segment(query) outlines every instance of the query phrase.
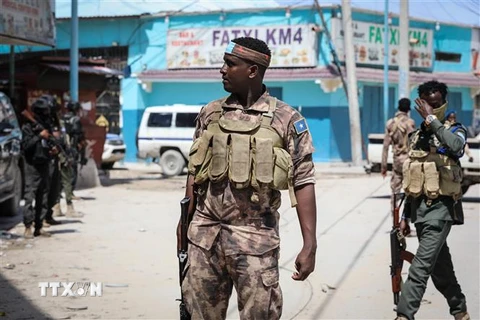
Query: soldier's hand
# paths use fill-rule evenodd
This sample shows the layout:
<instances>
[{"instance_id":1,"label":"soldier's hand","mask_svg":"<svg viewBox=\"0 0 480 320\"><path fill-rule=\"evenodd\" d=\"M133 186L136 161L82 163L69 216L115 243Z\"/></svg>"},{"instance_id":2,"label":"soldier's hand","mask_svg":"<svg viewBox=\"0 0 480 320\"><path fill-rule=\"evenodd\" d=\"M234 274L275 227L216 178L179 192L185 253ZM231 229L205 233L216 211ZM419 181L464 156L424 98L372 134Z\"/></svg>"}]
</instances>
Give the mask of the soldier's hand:
<instances>
[{"instance_id":1,"label":"soldier's hand","mask_svg":"<svg viewBox=\"0 0 480 320\"><path fill-rule=\"evenodd\" d=\"M44 139L48 139L50 135L48 131L48 130L45 129L41 131L39 135L40 137Z\"/></svg>"},{"instance_id":2,"label":"soldier's hand","mask_svg":"<svg viewBox=\"0 0 480 320\"><path fill-rule=\"evenodd\" d=\"M297 271L292 275L292 279L297 281L301 281L306 280L309 274L313 272L315 267L315 261L316 249L310 248L306 248L304 247L298 255L295 262L295 268Z\"/></svg>"},{"instance_id":3,"label":"soldier's hand","mask_svg":"<svg viewBox=\"0 0 480 320\"><path fill-rule=\"evenodd\" d=\"M57 147L53 147L50 151L50 155L54 156L58 154L59 153L59 149L58 151Z\"/></svg>"},{"instance_id":4,"label":"soldier's hand","mask_svg":"<svg viewBox=\"0 0 480 320\"><path fill-rule=\"evenodd\" d=\"M421 115L423 119L426 119L427 116L433 114L433 107L432 107L423 99L418 98L414 100L417 105L415 108L420 115Z\"/></svg>"},{"instance_id":5,"label":"soldier's hand","mask_svg":"<svg viewBox=\"0 0 480 320\"><path fill-rule=\"evenodd\" d=\"M387 175L387 169L386 168L382 168L381 170L381 174L384 179L385 179L385 178Z\"/></svg>"},{"instance_id":6,"label":"soldier's hand","mask_svg":"<svg viewBox=\"0 0 480 320\"><path fill-rule=\"evenodd\" d=\"M402 235L406 236L410 234L411 232L411 231L408 220L402 219L400 223L400 231Z\"/></svg>"}]
</instances>

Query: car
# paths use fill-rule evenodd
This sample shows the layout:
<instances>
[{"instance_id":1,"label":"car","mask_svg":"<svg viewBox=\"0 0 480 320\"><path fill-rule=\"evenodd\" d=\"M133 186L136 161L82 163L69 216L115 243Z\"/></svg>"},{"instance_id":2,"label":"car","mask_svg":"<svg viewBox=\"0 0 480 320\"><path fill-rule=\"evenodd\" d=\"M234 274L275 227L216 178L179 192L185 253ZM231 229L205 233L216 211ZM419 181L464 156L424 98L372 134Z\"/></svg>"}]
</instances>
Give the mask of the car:
<instances>
[{"instance_id":1,"label":"car","mask_svg":"<svg viewBox=\"0 0 480 320\"><path fill-rule=\"evenodd\" d=\"M24 161L21 152L21 148L22 132L13 108L8 97L4 93L0 92L0 215L13 216L19 211L20 203L23 197L24 189Z\"/></svg>"},{"instance_id":2,"label":"car","mask_svg":"<svg viewBox=\"0 0 480 320\"><path fill-rule=\"evenodd\" d=\"M103 151L102 156L102 165L101 165L103 169L112 169L115 163L115 162L123 160L125 156L126 150L126 146L123 139L117 134L107 133Z\"/></svg>"},{"instance_id":3,"label":"car","mask_svg":"<svg viewBox=\"0 0 480 320\"><path fill-rule=\"evenodd\" d=\"M174 104L176 105L146 107L141 120L136 139L138 152L137 157L142 159L149 158L158 159L164 176L171 177L181 174L185 168L188 162L189 152L193 141L193 137L195 129L195 121L202 106L198 105L192 105Z\"/></svg>"}]
</instances>

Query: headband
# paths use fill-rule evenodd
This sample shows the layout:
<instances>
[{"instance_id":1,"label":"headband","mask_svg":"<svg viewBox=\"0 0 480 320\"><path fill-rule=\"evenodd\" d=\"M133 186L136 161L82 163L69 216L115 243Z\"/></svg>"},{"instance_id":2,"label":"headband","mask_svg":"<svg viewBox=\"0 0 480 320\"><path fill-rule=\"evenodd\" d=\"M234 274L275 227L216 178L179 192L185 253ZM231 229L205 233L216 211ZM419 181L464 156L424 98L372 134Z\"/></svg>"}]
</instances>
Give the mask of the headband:
<instances>
[{"instance_id":1,"label":"headband","mask_svg":"<svg viewBox=\"0 0 480 320\"><path fill-rule=\"evenodd\" d=\"M245 47L231 41L230 42L226 49L225 53L233 55L243 59L245 59L266 67L268 67L270 63L270 56Z\"/></svg>"}]
</instances>

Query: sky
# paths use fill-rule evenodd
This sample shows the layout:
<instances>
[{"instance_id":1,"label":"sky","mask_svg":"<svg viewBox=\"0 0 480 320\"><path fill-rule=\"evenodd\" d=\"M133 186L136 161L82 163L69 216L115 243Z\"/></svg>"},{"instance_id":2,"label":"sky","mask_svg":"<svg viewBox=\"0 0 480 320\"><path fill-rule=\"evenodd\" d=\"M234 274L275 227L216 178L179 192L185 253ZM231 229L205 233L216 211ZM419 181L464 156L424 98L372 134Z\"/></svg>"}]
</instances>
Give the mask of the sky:
<instances>
[{"instance_id":1,"label":"sky","mask_svg":"<svg viewBox=\"0 0 480 320\"><path fill-rule=\"evenodd\" d=\"M313 5L313 0L232 0L228 1L224 0L78 0L80 17L127 15L136 15L144 13L155 13L169 11L182 11L187 12L198 11L227 10L245 8L269 8L281 6L290 6ZM435 21L480 26L480 0L409 0L409 12L411 17L421 18ZM379 11L383 11L385 0L351 0L352 7ZM56 0L56 16L60 18L70 17L71 11L71 0ZM399 13L400 0L389 0L389 11L393 13ZM341 0L318 0L321 5L341 4Z\"/></svg>"}]
</instances>

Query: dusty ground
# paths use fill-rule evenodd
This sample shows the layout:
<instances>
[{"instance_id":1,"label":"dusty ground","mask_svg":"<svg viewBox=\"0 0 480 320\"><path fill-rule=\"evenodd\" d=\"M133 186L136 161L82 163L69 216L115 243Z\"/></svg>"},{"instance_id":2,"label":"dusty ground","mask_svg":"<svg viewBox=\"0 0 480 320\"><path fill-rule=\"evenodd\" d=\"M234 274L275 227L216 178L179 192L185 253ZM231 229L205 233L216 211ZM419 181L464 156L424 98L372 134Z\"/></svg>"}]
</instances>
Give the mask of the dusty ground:
<instances>
[{"instance_id":1,"label":"dusty ground","mask_svg":"<svg viewBox=\"0 0 480 320\"><path fill-rule=\"evenodd\" d=\"M183 197L185 176L167 180L162 178L157 166L147 167L121 168L100 176L104 187L78 191L84 200L75 202L76 208L86 214L83 219L62 219L64 224L49 228L55 236L45 239L24 240L21 236L23 229L20 224L1 235L0 242L0 313L8 319L178 319L178 263L175 256L175 228L179 212L179 200ZM284 295L284 319L390 319L394 317L389 274L389 231L391 223L388 213L388 182L377 175L366 176L356 169L340 173L337 169L320 172L317 185L318 239L317 269L306 282L295 282L290 279L294 260L301 246L301 237L295 211L290 208L286 194L282 208L281 283ZM449 239L458 278L468 299L472 319L479 319L479 240L480 189L476 185L466 194L465 205L466 224L453 230ZM103 282L103 297L52 297L50 290L47 297L41 297L38 283L51 281ZM430 282L418 319L450 319L447 304ZM0 218L0 230L15 226L19 219ZM238 318L234 297L227 317ZM416 238L408 238L409 249L414 251L417 245Z\"/></svg>"}]
</instances>

